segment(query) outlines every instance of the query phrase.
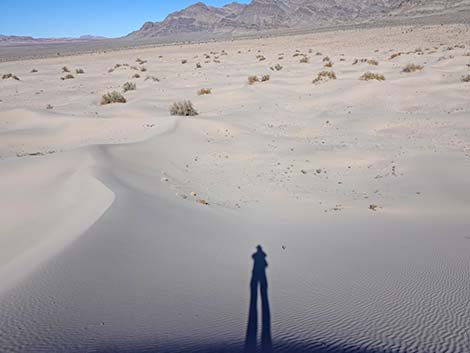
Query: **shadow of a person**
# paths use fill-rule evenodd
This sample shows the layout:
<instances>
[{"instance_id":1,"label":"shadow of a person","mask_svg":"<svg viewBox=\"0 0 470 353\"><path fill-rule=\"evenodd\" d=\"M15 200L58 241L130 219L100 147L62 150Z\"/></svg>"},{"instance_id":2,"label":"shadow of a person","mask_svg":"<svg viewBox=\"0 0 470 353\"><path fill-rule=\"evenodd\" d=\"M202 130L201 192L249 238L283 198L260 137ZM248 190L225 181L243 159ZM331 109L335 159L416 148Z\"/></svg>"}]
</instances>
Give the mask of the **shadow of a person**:
<instances>
[{"instance_id":1,"label":"shadow of a person","mask_svg":"<svg viewBox=\"0 0 470 353\"><path fill-rule=\"evenodd\" d=\"M267 255L263 250L259 244L257 250L252 256L254 262L250 284L250 303L247 330L245 342L245 353L252 353L256 352L257 344L258 317L257 312L258 283L259 284L260 290L262 313L261 351L263 353L268 353L272 352L271 323L270 310L268 296L268 286L266 272L268 264L266 260Z\"/></svg>"}]
</instances>

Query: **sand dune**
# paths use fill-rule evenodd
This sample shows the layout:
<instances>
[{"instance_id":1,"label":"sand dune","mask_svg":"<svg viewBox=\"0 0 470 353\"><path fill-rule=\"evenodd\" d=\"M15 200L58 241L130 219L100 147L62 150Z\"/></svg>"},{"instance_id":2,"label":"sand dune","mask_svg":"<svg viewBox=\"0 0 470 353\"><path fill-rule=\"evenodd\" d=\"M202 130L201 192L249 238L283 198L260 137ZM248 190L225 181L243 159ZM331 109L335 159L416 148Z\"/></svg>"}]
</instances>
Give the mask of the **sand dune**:
<instances>
[{"instance_id":1,"label":"sand dune","mask_svg":"<svg viewBox=\"0 0 470 353\"><path fill-rule=\"evenodd\" d=\"M468 25L441 25L342 31L288 37L188 45L5 63L0 64L0 74L16 74L19 79L0 79L0 182L0 352L179 352L242 351L248 313L251 254L260 243L268 254L268 275L274 349L281 352L466 352L470 344L468 300L470 201L470 85L461 78L470 73L470 41ZM128 103L100 105L101 95L121 88L126 81L136 83L137 89L123 93ZM168 109L174 101L191 100L199 115L192 117L171 116ZM321 71L334 71L337 78L311 83ZM368 71L386 76L384 81L358 79ZM249 75L271 75L268 81L248 84ZM415 72L402 72L410 62L423 67ZM65 65L75 78L62 80ZM200 88L212 88L212 94L197 95ZM326 55L334 65L325 68ZM300 64L301 53L310 60Z\"/></svg>"}]
</instances>

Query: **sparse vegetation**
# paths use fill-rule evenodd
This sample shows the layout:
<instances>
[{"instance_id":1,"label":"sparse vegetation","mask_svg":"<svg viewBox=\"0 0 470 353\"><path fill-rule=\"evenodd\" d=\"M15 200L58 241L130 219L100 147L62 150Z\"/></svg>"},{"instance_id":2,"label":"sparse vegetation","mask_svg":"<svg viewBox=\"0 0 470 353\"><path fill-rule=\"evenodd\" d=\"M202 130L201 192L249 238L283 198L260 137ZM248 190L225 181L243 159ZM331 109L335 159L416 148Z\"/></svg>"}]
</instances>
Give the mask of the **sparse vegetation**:
<instances>
[{"instance_id":1,"label":"sparse vegetation","mask_svg":"<svg viewBox=\"0 0 470 353\"><path fill-rule=\"evenodd\" d=\"M251 86L252 85L257 82L259 82L259 80L257 76L253 75L251 76L248 77L248 82Z\"/></svg>"},{"instance_id":2,"label":"sparse vegetation","mask_svg":"<svg viewBox=\"0 0 470 353\"><path fill-rule=\"evenodd\" d=\"M317 77L311 82L315 84L320 82L323 81L330 80L334 80L336 79L336 75L335 72L331 71L321 71L317 76Z\"/></svg>"},{"instance_id":3,"label":"sparse vegetation","mask_svg":"<svg viewBox=\"0 0 470 353\"><path fill-rule=\"evenodd\" d=\"M194 116L198 115L198 113L193 106L191 102L192 101L183 101L179 102L176 102L171 105L169 110L171 115L184 116Z\"/></svg>"},{"instance_id":4,"label":"sparse vegetation","mask_svg":"<svg viewBox=\"0 0 470 353\"><path fill-rule=\"evenodd\" d=\"M379 63L377 60L371 59L366 62L370 65L376 66L380 64Z\"/></svg>"},{"instance_id":5,"label":"sparse vegetation","mask_svg":"<svg viewBox=\"0 0 470 353\"><path fill-rule=\"evenodd\" d=\"M70 71L67 66L63 66L65 67L62 67L62 72L66 73L70 72Z\"/></svg>"},{"instance_id":6,"label":"sparse vegetation","mask_svg":"<svg viewBox=\"0 0 470 353\"><path fill-rule=\"evenodd\" d=\"M7 79L11 78L18 81L20 80L19 77L11 73L6 74L2 75L2 79Z\"/></svg>"},{"instance_id":7,"label":"sparse vegetation","mask_svg":"<svg viewBox=\"0 0 470 353\"><path fill-rule=\"evenodd\" d=\"M104 94L102 97L100 105L105 105L113 103L126 103L127 101L125 97L120 93L116 91L112 91L112 92Z\"/></svg>"},{"instance_id":8,"label":"sparse vegetation","mask_svg":"<svg viewBox=\"0 0 470 353\"><path fill-rule=\"evenodd\" d=\"M408 64L402 71L408 73L409 73L421 70L424 68L422 67L424 66L411 63L412 64Z\"/></svg>"},{"instance_id":9,"label":"sparse vegetation","mask_svg":"<svg viewBox=\"0 0 470 353\"><path fill-rule=\"evenodd\" d=\"M381 74L374 73L368 72L366 72L358 79L366 81L373 80L384 81L385 79L385 77Z\"/></svg>"},{"instance_id":10,"label":"sparse vegetation","mask_svg":"<svg viewBox=\"0 0 470 353\"><path fill-rule=\"evenodd\" d=\"M270 80L270 75L263 75L261 78L261 82L265 82Z\"/></svg>"},{"instance_id":11,"label":"sparse vegetation","mask_svg":"<svg viewBox=\"0 0 470 353\"><path fill-rule=\"evenodd\" d=\"M159 78L158 78L154 76L147 76L145 79L145 81L149 80L153 80L154 82L158 82L160 81Z\"/></svg>"},{"instance_id":12,"label":"sparse vegetation","mask_svg":"<svg viewBox=\"0 0 470 353\"><path fill-rule=\"evenodd\" d=\"M333 67L333 63L330 61L326 62L324 65L324 67L328 67L329 68Z\"/></svg>"},{"instance_id":13,"label":"sparse vegetation","mask_svg":"<svg viewBox=\"0 0 470 353\"><path fill-rule=\"evenodd\" d=\"M211 94L212 92L211 88L202 88L197 91L198 96L199 95L204 95Z\"/></svg>"},{"instance_id":14,"label":"sparse vegetation","mask_svg":"<svg viewBox=\"0 0 470 353\"><path fill-rule=\"evenodd\" d=\"M304 56L300 59L300 63L309 63L309 58L308 56Z\"/></svg>"},{"instance_id":15,"label":"sparse vegetation","mask_svg":"<svg viewBox=\"0 0 470 353\"><path fill-rule=\"evenodd\" d=\"M128 91L136 90L136 84L131 82L126 82L123 86L123 91L124 93Z\"/></svg>"},{"instance_id":16,"label":"sparse vegetation","mask_svg":"<svg viewBox=\"0 0 470 353\"><path fill-rule=\"evenodd\" d=\"M75 78L72 74L68 74L66 75L62 77L61 76L61 80L66 80L73 79Z\"/></svg>"},{"instance_id":17,"label":"sparse vegetation","mask_svg":"<svg viewBox=\"0 0 470 353\"><path fill-rule=\"evenodd\" d=\"M85 73L83 69L79 68L78 68L75 70L76 74L84 74Z\"/></svg>"}]
</instances>

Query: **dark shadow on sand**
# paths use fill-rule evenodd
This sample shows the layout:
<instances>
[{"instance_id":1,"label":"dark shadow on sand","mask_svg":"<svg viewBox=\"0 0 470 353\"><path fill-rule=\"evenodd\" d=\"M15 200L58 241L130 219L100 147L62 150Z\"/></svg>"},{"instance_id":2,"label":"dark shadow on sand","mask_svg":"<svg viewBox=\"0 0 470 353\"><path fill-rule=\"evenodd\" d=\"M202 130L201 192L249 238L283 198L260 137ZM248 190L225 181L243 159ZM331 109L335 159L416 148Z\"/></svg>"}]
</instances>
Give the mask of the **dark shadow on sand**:
<instances>
[{"instance_id":1,"label":"dark shadow on sand","mask_svg":"<svg viewBox=\"0 0 470 353\"><path fill-rule=\"evenodd\" d=\"M267 255L259 244L257 250L252 256L254 262L250 284L250 302L247 329L245 341L245 353L255 353L257 350L258 314L257 306L258 292L258 286L260 290L262 320L261 321L261 353L268 353L272 352L271 321L270 309L268 295L268 283L266 273L266 269L268 265L266 259Z\"/></svg>"}]
</instances>

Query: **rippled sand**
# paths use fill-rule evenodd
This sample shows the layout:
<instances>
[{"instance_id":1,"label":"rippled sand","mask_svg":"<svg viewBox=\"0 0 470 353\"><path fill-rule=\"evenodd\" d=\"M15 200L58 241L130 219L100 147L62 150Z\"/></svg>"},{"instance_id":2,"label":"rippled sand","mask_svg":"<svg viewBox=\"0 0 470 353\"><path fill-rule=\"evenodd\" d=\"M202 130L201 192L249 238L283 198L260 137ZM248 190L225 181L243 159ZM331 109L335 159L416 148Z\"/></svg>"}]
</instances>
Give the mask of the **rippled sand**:
<instances>
[{"instance_id":1,"label":"rippled sand","mask_svg":"<svg viewBox=\"0 0 470 353\"><path fill-rule=\"evenodd\" d=\"M12 73L21 79L0 79L0 352L237 352L243 350L250 297L251 254L260 243L267 253L273 350L287 352L467 352L470 345L468 290L470 255L470 83L461 80L470 73L470 39L468 25L446 25L342 31L289 37L143 49L58 58L0 63L0 74ZM101 94L120 89L126 81L136 82L137 90L124 93L128 103L100 106ZM195 117L171 117L167 109L174 101L190 99L200 114ZM363 81L358 78L367 71L385 75L385 81ZM336 80L311 82L323 70L336 72ZM248 76L270 74L270 81L247 84ZM402 68L411 63L423 66L422 70L405 74ZM61 81L63 65L68 67L75 78ZM199 88L212 88L212 94L197 96ZM309 57L308 63L300 63L301 53ZM326 55L334 65L325 69ZM271 70L278 63L284 68ZM85 74L74 74L81 67Z\"/></svg>"}]
</instances>

